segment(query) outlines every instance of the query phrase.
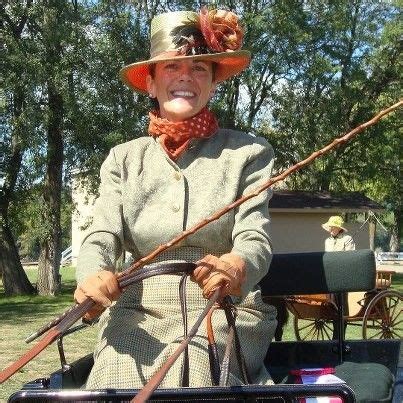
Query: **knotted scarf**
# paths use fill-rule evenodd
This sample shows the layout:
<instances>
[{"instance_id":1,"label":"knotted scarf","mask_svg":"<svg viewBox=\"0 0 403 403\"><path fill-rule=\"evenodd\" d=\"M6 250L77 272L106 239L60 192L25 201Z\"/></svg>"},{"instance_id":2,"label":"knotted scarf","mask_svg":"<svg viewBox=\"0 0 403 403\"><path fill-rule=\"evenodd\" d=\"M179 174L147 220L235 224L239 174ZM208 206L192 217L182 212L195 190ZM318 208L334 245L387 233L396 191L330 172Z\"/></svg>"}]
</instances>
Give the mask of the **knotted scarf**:
<instances>
[{"instance_id":1,"label":"knotted scarf","mask_svg":"<svg viewBox=\"0 0 403 403\"><path fill-rule=\"evenodd\" d=\"M207 138L212 136L217 132L218 126L218 122L215 115L205 106L197 115L183 121L177 122L172 122L160 116L159 112L153 111L149 113L150 121L148 131L151 136L160 138L160 143L171 159L175 161L187 148L191 139L194 138Z\"/></svg>"}]
</instances>

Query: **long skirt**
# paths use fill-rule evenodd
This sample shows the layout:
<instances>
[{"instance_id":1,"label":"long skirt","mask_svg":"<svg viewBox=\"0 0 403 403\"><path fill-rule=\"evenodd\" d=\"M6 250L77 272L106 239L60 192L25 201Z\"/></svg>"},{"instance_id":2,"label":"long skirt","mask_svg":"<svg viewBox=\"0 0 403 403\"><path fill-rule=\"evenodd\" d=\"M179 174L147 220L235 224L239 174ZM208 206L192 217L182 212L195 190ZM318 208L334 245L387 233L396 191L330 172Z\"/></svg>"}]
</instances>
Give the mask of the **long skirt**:
<instances>
[{"instance_id":1,"label":"long skirt","mask_svg":"<svg viewBox=\"0 0 403 403\"><path fill-rule=\"evenodd\" d=\"M180 275L162 275L150 278L127 288L116 303L102 314L99 324L100 329L98 342L94 354L94 365L85 387L92 389L101 388L141 388L161 367L176 349L183 339L183 322L180 305L179 290ZM271 384L272 380L263 363L269 344L273 337L277 322L275 308L262 301L260 289L257 287L236 305L236 326L247 368L253 383L258 384ZM210 371L206 326L205 319L189 345L189 364L190 370L189 387L212 386ZM200 315L206 304L198 285L188 279L186 288L188 324L190 329ZM223 310L219 309L214 311L212 318L215 340L218 347L219 357L223 358L228 330L228 324ZM181 386L183 361L181 356L170 369L160 387L166 388ZM228 385L242 385L242 379L234 352L230 362Z\"/></svg>"}]
</instances>

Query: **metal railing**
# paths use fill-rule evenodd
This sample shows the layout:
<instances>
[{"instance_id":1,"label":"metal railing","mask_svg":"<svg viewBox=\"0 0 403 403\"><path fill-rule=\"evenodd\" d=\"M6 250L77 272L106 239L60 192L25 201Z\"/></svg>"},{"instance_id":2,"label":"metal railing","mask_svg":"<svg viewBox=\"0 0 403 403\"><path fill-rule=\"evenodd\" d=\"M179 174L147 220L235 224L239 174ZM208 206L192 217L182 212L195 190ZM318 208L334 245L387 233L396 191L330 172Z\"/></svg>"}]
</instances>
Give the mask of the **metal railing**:
<instances>
[{"instance_id":1,"label":"metal railing","mask_svg":"<svg viewBox=\"0 0 403 403\"><path fill-rule=\"evenodd\" d=\"M70 263L72 258L72 246L70 246L64 250L61 255L61 261L60 263L62 266Z\"/></svg>"},{"instance_id":2,"label":"metal railing","mask_svg":"<svg viewBox=\"0 0 403 403\"><path fill-rule=\"evenodd\" d=\"M403 252L380 252L376 254L376 258L377 260L380 264L388 262L394 262L398 263L403 262Z\"/></svg>"}]
</instances>

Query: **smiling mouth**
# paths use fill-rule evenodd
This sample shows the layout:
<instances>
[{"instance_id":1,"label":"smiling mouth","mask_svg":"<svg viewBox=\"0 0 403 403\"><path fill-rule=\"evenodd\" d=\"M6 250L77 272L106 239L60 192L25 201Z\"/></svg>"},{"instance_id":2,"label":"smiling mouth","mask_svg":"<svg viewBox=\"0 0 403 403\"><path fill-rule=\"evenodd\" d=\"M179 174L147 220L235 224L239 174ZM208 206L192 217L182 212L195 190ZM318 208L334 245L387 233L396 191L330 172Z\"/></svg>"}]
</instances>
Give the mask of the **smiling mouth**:
<instances>
[{"instance_id":1,"label":"smiling mouth","mask_svg":"<svg viewBox=\"0 0 403 403\"><path fill-rule=\"evenodd\" d=\"M193 98L197 95L194 92L190 91L185 91L179 90L181 91L176 90L178 91L172 91L171 94L173 97L188 98Z\"/></svg>"}]
</instances>

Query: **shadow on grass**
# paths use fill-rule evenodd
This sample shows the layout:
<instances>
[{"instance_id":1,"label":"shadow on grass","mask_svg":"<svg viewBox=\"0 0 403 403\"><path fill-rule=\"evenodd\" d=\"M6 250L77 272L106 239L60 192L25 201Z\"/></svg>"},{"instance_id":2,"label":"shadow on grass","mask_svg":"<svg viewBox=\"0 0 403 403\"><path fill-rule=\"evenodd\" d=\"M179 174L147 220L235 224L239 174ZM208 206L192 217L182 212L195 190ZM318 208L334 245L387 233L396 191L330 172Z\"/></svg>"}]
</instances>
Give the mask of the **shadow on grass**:
<instances>
[{"instance_id":1,"label":"shadow on grass","mask_svg":"<svg viewBox=\"0 0 403 403\"><path fill-rule=\"evenodd\" d=\"M13 321L15 324L25 322L31 318L36 319L41 317L45 317L49 320L53 319L51 316L62 314L66 308L74 304L73 295L75 287L75 282L73 281L63 283L61 293L56 296L43 296L37 295L8 297L4 295L4 290L0 290L0 321Z\"/></svg>"}]
</instances>

